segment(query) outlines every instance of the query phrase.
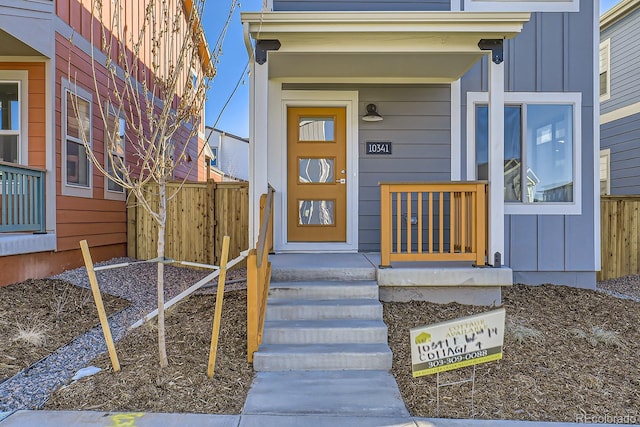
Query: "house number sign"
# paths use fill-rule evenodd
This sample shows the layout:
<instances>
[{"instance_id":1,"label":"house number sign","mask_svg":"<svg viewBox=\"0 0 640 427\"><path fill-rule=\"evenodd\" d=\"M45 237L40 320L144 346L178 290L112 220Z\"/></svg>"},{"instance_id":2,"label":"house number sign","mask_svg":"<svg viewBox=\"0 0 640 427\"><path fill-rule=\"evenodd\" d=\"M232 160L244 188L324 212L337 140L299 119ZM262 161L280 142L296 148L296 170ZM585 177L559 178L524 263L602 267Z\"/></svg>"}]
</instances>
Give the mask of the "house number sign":
<instances>
[{"instance_id":1,"label":"house number sign","mask_svg":"<svg viewBox=\"0 0 640 427\"><path fill-rule=\"evenodd\" d=\"M392 155L392 141L382 141L384 142L376 141L366 141L366 155Z\"/></svg>"}]
</instances>

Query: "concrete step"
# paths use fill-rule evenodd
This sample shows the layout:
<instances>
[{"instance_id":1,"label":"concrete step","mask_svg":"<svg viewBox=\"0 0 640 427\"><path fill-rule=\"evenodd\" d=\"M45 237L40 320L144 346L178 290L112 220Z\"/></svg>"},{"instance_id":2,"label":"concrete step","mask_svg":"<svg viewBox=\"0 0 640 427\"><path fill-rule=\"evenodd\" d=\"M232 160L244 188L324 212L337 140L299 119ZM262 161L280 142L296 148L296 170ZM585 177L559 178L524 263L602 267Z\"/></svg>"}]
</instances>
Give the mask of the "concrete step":
<instances>
[{"instance_id":1,"label":"concrete step","mask_svg":"<svg viewBox=\"0 0 640 427\"><path fill-rule=\"evenodd\" d=\"M268 344L325 344L348 343L387 343L387 327L382 320L341 320L321 320L269 321L265 322L265 327L263 337L263 343Z\"/></svg>"},{"instance_id":2,"label":"concrete step","mask_svg":"<svg viewBox=\"0 0 640 427\"><path fill-rule=\"evenodd\" d=\"M378 285L376 281L361 280L353 281L305 281L283 282L271 282L269 295L274 298L321 299L369 298L374 299L378 299Z\"/></svg>"},{"instance_id":3,"label":"concrete step","mask_svg":"<svg viewBox=\"0 0 640 427\"><path fill-rule=\"evenodd\" d=\"M259 371L315 370L390 370L392 366L392 354L387 344L304 344L300 345L270 344L263 343L258 352L254 353L254 370Z\"/></svg>"},{"instance_id":4,"label":"concrete step","mask_svg":"<svg viewBox=\"0 0 640 427\"><path fill-rule=\"evenodd\" d=\"M279 254L269 256L272 263L272 281L300 281L323 280L335 281L352 280L376 280L376 268L363 254L351 253L330 253L316 254L310 253L308 254Z\"/></svg>"},{"instance_id":5,"label":"concrete step","mask_svg":"<svg viewBox=\"0 0 640 427\"><path fill-rule=\"evenodd\" d=\"M355 299L333 300L282 299L278 298L269 298L267 306L266 320L309 320L332 319L382 319L382 304L376 299Z\"/></svg>"}]
</instances>

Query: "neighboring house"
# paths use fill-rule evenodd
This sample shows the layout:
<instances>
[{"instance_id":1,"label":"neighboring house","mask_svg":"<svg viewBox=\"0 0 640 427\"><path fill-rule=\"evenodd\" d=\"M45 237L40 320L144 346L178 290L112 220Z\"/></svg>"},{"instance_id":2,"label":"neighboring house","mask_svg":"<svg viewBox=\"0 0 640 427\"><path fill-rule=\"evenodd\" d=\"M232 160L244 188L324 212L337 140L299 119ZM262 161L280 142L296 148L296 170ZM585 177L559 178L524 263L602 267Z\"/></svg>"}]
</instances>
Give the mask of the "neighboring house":
<instances>
[{"instance_id":1,"label":"neighboring house","mask_svg":"<svg viewBox=\"0 0 640 427\"><path fill-rule=\"evenodd\" d=\"M247 138L243 138L208 126L206 128L206 137L208 142L208 146L205 150L205 165L209 166L209 177L217 181L236 181L240 180L249 181L249 142Z\"/></svg>"},{"instance_id":2,"label":"neighboring house","mask_svg":"<svg viewBox=\"0 0 640 427\"><path fill-rule=\"evenodd\" d=\"M624 194L640 194L640 90L640 0L623 0L600 17L600 60L599 65L600 81L600 122L601 126L600 145L600 172L601 194L619 195Z\"/></svg>"},{"instance_id":3,"label":"neighboring house","mask_svg":"<svg viewBox=\"0 0 640 427\"><path fill-rule=\"evenodd\" d=\"M99 159L103 159L104 127L97 103L91 69L91 1L14 0L0 5L0 285L44 276L83 265L78 242L87 238L95 261L126 255L127 225L124 190L111 181L106 179L88 160L79 135L78 120L69 101L76 93L79 114ZM131 17L143 15L144 3L128 0L125 5L127 22L133 22ZM196 159L204 141L204 124L198 142L192 141L188 154ZM205 179L205 170L199 161L198 166L189 170L190 179ZM123 146L122 154L128 162L129 147ZM128 130L120 123L122 142ZM100 81L100 91L107 90L106 81ZM191 1L184 4L175 7L190 8ZM104 80L108 75L97 70Z\"/></svg>"},{"instance_id":4,"label":"neighboring house","mask_svg":"<svg viewBox=\"0 0 640 427\"><path fill-rule=\"evenodd\" d=\"M247 38L251 39L250 132L250 242L253 246L259 230L259 198L271 184L275 189L274 244L275 252L380 252L388 246L409 253L405 259L418 259L428 251L433 260L454 259L469 242L469 230L447 219L457 203L467 203L471 189L456 193L447 186L477 180L488 180L488 215L486 264L510 266L515 283L557 283L593 289L599 264L598 151L597 34L598 2L591 0L476 0L352 1L270 0L262 11L241 14ZM394 218L389 227L395 232L422 224L422 229L401 240L381 239L381 211L388 208ZM382 197L380 183L431 183L435 186L406 186L409 197L390 202ZM463 224L478 213L470 203L467 211L454 211ZM434 247L417 248L415 242L429 235ZM444 209L426 214L432 203L444 205ZM436 225L443 216L444 230Z\"/></svg>"}]
</instances>

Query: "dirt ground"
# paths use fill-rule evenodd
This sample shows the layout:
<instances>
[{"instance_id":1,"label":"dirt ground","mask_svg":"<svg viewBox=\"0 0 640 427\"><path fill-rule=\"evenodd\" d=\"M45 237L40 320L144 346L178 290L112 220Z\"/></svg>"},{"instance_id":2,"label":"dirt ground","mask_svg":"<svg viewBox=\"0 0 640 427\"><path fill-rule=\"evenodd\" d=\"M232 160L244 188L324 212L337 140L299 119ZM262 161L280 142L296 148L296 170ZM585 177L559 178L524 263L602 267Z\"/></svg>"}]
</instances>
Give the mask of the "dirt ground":
<instances>
[{"instance_id":1,"label":"dirt ground","mask_svg":"<svg viewBox=\"0 0 640 427\"><path fill-rule=\"evenodd\" d=\"M506 419L573 422L600 416L634 417L640 422L640 364L638 358L640 351L640 304L587 290L547 285L535 287L517 285L503 290L503 300L506 311L506 330L502 360L477 365L472 405L472 383L467 383L440 388L440 413L437 413L437 375L412 378L408 329L482 312L489 309L455 304L442 305L420 302L384 304L385 321L389 327L390 345L393 351L393 372L411 415L427 417ZM440 383L471 378L473 367L440 374Z\"/></svg>"},{"instance_id":2,"label":"dirt ground","mask_svg":"<svg viewBox=\"0 0 640 427\"><path fill-rule=\"evenodd\" d=\"M246 290L237 290L224 293L220 340L218 345L214 377L208 379L207 370L216 295L195 295L168 310L166 318L166 337L169 366L163 370L158 367L157 330L154 323L150 322L134 330L118 343L116 347L122 370L116 374L111 368L108 356L104 355L95 360L93 364L104 370L96 375L68 385L56 392L44 409L76 409L110 411L176 412L236 414L240 413L253 378L253 370L246 357Z\"/></svg>"},{"instance_id":3,"label":"dirt ground","mask_svg":"<svg viewBox=\"0 0 640 427\"><path fill-rule=\"evenodd\" d=\"M384 304L385 321L389 327L389 343L394 354L393 371L410 414L421 417L448 417L558 421L574 421L597 416L638 416L640 405L640 328L640 304L592 291L552 285L532 286L515 285L504 290L504 305L507 315L507 330L504 346L504 359L477 366L472 405L471 383L440 388L439 413L435 375L412 378L408 329L485 311L491 308L472 307L455 304L442 305L420 302ZM170 310L167 317L167 340L170 367L161 371L158 367L155 329L151 323L135 330L116 345L123 371L113 374L106 354L92 363L104 369L100 373L64 387L54 394L45 409L88 409L108 411L150 411L236 414L240 412L253 377L251 365L246 362L246 290L234 290L225 294L222 330L214 379L206 377L215 295L195 295ZM441 383L471 376L472 367L439 375ZM3 310L3 320L16 317ZM31 308L34 300L30 298L22 303ZM61 328L73 322L60 322ZM5 299L0 287L0 302ZM21 303L14 299L13 308Z\"/></svg>"},{"instance_id":4,"label":"dirt ground","mask_svg":"<svg viewBox=\"0 0 640 427\"><path fill-rule=\"evenodd\" d=\"M0 288L0 383L71 341L75 337L99 324L99 320L90 289L84 289L59 280L31 280ZM106 311L110 314L126 307L130 304L125 300L108 295L103 295L103 301Z\"/></svg>"}]
</instances>

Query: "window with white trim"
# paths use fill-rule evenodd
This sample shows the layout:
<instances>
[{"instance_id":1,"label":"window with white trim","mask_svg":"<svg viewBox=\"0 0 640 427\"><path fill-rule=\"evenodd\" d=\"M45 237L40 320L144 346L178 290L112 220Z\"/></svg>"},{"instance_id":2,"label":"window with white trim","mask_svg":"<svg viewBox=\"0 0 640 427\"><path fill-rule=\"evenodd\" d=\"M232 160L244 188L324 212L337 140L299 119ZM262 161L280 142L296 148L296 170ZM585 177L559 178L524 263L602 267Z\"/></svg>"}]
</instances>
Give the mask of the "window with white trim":
<instances>
[{"instance_id":1,"label":"window with white trim","mask_svg":"<svg viewBox=\"0 0 640 427\"><path fill-rule=\"evenodd\" d=\"M123 178L126 161L125 157L126 149L125 142L126 122L124 118L116 114L116 112L110 107L107 117L107 128L105 134L105 167L109 175L116 175ZM106 191L120 195L124 195L124 188L116 182L106 176ZM105 197L109 198L107 193Z\"/></svg>"},{"instance_id":2,"label":"window with white trim","mask_svg":"<svg viewBox=\"0 0 640 427\"><path fill-rule=\"evenodd\" d=\"M64 183L62 193L66 195L85 197L92 197L92 166L85 145L92 146L92 97L89 92L67 82L63 79L63 99L62 106L63 128L63 156L62 173Z\"/></svg>"},{"instance_id":3,"label":"window with white trim","mask_svg":"<svg viewBox=\"0 0 640 427\"><path fill-rule=\"evenodd\" d=\"M542 213L557 214L580 213L580 183L581 171L579 166L580 150L580 94L554 93L511 93L505 93L504 120L504 188L505 214L531 214ZM488 126L487 94L474 94L476 99L469 102L468 110L469 118L474 124L469 135L473 147L469 146L474 169L471 174L484 181L489 178Z\"/></svg>"},{"instance_id":4,"label":"window with white trim","mask_svg":"<svg viewBox=\"0 0 640 427\"><path fill-rule=\"evenodd\" d=\"M600 151L599 167L600 187L600 195L610 195L610 149L604 149Z\"/></svg>"},{"instance_id":5,"label":"window with white trim","mask_svg":"<svg viewBox=\"0 0 640 427\"><path fill-rule=\"evenodd\" d=\"M611 64L610 57L610 39L607 39L600 44L599 49L599 86L600 102L610 99L610 92L611 94L610 85Z\"/></svg>"},{"instance_id":6,"label":"window with white trim","mask_svg":"<svg viewBox=\"0 0 640 427\"><path fill-rule=\"evenodd\" d=\"M21 122L21 112L20 81L0 81L0 161L12 163L20 163Z\"/></svg>"}]
</instances>

